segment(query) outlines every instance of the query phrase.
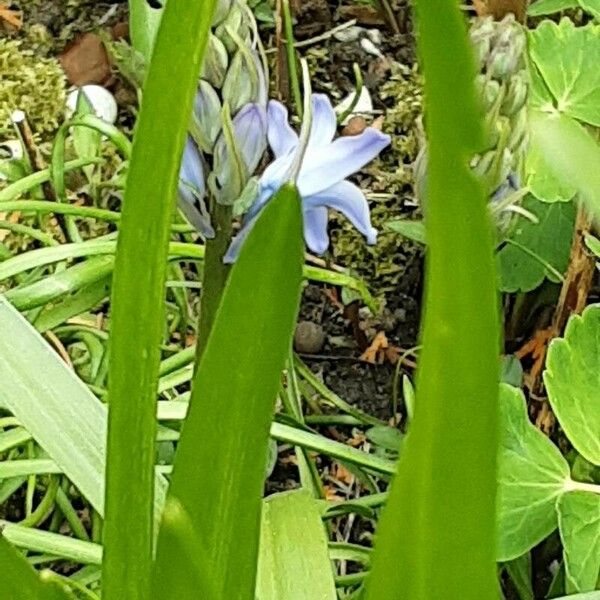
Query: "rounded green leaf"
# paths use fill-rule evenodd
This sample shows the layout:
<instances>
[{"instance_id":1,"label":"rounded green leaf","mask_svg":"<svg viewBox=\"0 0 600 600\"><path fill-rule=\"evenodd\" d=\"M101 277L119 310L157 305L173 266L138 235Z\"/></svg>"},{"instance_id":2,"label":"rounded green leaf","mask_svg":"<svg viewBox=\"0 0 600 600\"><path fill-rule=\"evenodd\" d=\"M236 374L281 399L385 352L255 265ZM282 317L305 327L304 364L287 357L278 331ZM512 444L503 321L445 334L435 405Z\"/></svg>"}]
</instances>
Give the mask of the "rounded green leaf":
<instances>
[{"instance_id":1,"label":"rounded green leaf","mask_svg":"<svg viewBox=\"0 0 600 600\"><path fill-rule=\"evenodd\" d=\"M497 561L511 560L523 554L549 535L557 526L555 503L565 490L570 481L568 465L558 449L544 434L529 422L524 397L520 389L501 384L500 398L501 438L498 461L497 546Z\"/></svg>"},{"instance_id":2,"label":"rounded green leaf","mask_svg":"<svg viewBox=\"0 0 600 600\"><path fill-rule=\"evenodd\" d=\"M549 347L544 380L552 408L568 438L580 454L593 464L600 465L600 399L598 390L600 389L600 305L594 305L587 308L581 316L573 316L569 321L563 338L555 339Z\"/></svg>"},{"instance_id":3,"label":"rounded green leaf","mask_svg":"<svg viewBox=\"0 0 600 600\"><path fill-rule=\"evenodd\" d=\"M600 62L600 27L592 24L582 27L577 27L568 19L562 19L559 25L549 20L544 21L530 34L530 56L549 93L547 100L549 105L555 107L558 111L591 125L600 126L600 71L597 67ZM533 78L534 93L540 93L540 79Z\"/></svg>"},{"instance_id":4,"label":"rounded green leaf","mask_svg":"<svg viewBox=\"0 0 600 600\"><path fill-rule=\"evenodd\" d=\"M535 289L547 278L555 283L559 281L558 274L563 274L567 268L575 217L575 206L573 202L548 204L540 201L529 195L523 202L523 207L538 219L538 224L520 217L506 244L497 253L500 277L500 290L507 292L525 292Z\"/></svg>"},{"instance_id":5,"label":"rounded green leaf","mask_svg":"<svg viewBox=\"0 0 600 600\"><path fill-rule=\"evenodd\" d=\"M600 495L584 491L575 491L562 495L557 504L560 535L563 545L567 593L581 592L595 591L600 573Z\"/></svg>"}]
</instances>

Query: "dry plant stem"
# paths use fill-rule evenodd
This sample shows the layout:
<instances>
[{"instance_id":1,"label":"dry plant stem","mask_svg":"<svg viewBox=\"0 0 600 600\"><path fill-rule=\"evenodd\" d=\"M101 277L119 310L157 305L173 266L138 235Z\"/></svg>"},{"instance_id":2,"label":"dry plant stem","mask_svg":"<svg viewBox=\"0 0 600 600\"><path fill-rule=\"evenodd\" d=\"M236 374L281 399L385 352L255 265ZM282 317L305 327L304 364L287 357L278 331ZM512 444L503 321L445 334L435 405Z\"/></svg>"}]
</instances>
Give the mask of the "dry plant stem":
<instances>
[{"instance_id":1,"label":"dry plant stem","mask_svg":"<svg viewBox=\"0 0 600 600\"><path fill-rule=\"evenodd\" d=\"M303 112L303 106L302 95L300 89L300 82L297 67L297 59L294 44L293 27L292 18L289 0L281 0L283 13L282 12L285 35L285 46L290 87L296 109L296 113L302 120Z\"/></svg>"},{"instance_id":2,"label":"dry plant stem","mask_svg":"<svg viewBox=\"0 0 600 600\"><path fill-rule=\"evenodd\" d=\"M11 119L18 132L33 172L45 170L46 166L37 146L34 139L33 133L24 112L20 110L16 110L11 114ZM42 189L45 199L50 202L56 202L57 198L50 182L47 181L41 184ZM64 215L56 214L55 217L62 232L66 240L69 242L68 229Z\"/></svg>"},{"instance_id":3,"label":"dry plant stem","mask_svg":"<svg viewBox=\"0 0 600 600\"><path fill-rule=\"evenodd\" d=\"M391 28L395 34L401 34L402 32L399 25L394 12L388 0L375 0L375 4L377 8L385 20Z\"/></svg>"},{"instance_id":4,"label":"dry plant stem","mask_svg":"<svg viewBox=\"0 0 600 600\"><path fill-rule=\"evenodd\" d=\"M288 65L286 55L286 50L283 32L282 5L282 0L277 0L275 14L275 51L277 52L276 67L276 88L279 98L284 104L288 104L289 100L290 83L289 76Z\"/></svg>"},{"instance_id":5,"label":"dry plant stem","mask_svg":"<svg viewBox=\"0 0 600 600\"><path fill-rule=\"evenodd\" d=\"M196 348L196 367L198 366L208 340L228 277L230 266L224 263L223 259L231 242L233 233L232 222L232 207L219 204L213 200L214 204L211 213L211 218L215 233L215 237L205 242L205 251L198 332Z\"/></svg>"},{"instance_id":6,"label":"dry plant stem","mask_svg":"<svg viewBox=\"0 0 600 600\"><path fill-rule=\"evenodd\" d=\"M546 348L552 339L561 335L571 314L580 314L586 306L587 298L590 290L595 269L595 261L587 250L585 243L585 235L590 232L592 225L592 217L583 204L579 203L569 261L569 266L561 290L550 328ZM543 391L543 385L540 368L538 376L532 382L531 390L534 395L541 395Z\"/></svg>"}]
</instances>

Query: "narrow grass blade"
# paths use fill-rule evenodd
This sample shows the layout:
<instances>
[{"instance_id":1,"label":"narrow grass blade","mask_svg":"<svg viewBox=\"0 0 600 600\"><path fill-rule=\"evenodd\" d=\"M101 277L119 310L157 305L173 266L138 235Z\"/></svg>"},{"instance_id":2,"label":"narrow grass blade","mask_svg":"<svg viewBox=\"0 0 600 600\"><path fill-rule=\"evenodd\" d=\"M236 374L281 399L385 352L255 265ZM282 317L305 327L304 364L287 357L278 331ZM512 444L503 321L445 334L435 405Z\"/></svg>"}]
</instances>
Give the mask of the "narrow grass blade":
<instances>
[{"instance_id":1,"label":"narrow grass blade","mask_svg":"<svg viewBox=\"0 0 600 600\"><path fill-rule=\"evenodd\" d=\"M170 0L163 15L145 85L141 110L137 124L124 200L113 281L109 397L110 410L108 428L106 499L106 520L104 532L103 596L104 600L146 600L150 598L153 533L153 506L155 446L155 408L161 342L164 326L164 293L171 221L175 205L179 165L191 112L193 98L216 1L190 2L183 0Z\"/></svg>"},{"instance_id":2,"label":"narrow grass blade","mask_svg":"<svg viewBox=\"0 0 600 600\"><path fill-rule=\"evenodd\" d=\"M12 600L69 600L69 596L53 583L44 583L33 569L27 562L10 544L0 532L0 571L2 575L2 597Z\"/></svg>"},{"instance_id":3,"label":"narrow grass blade","mask_svg":"<svg viewBox=\"0 0 600 600\"><path fill-rule=\"evenodd\" d=\"M4 537L14 546L38 553L59 557L79 563L95 565L101 565L102 547L98 544L80 540L50 532L38 530L30 527L26 527L0 520L0 528Z\"/></svg>"},{"instance_id":4,"label":"narrow grass blade","mask_svg":"<svg viewBox=\"0 0 600 600\"><path fill-rule=\"evenodd\" d=\"M269 428L298 309L302 271L302 227L298 196L293 188L286 186L268 204L245 243L239 258L233 267L206 349L194 380L192 401L176 455L170 493L188 513L197 535L206 544L210 572L217 586L216 592L219 599L254 600L262 490L267 454ZM173 556L171 546L160 534L156 565L158 580L169 577L172 570L187 576ZM178 600L197 598L196 590L189 589L187 596L177 596ZM161 595L162 600L175 600L175 595Z\"/></svg>"},{"instance_id":5,"label":"narrow grass blade","mask_svg":"<svg viewBox=\"0 0 600 600\"><path fill-rule=\"evenodd\" d=\"M496 600L498 596L494 558L494 523L499 331L493 255L493 234L482 187L475 179L468 165L471 156L481 147L482 138L474 92L474 66L460 9L455 0L416 0L419 42L426 83L426 109L429 140L429 184L426 221L428 248L425 317L417 390L416 414L404 447L386 509L378 526L372 572L368 581L367 596L368 600L429 600L441 598L468 600Z\"/></svg>"},{"instance_id":6,"label":"narrow grass blade","mask_svg":"<svg viewBox=\"0 0 600 600\"><path fill-rule=\"evenodd\" d=\"M325 531L316 503L309 493L303 490L298 490L274 495L263 501L259 561L256 596L258 600L336 600L337 598Z\"/></svg>"},{"instance_id":7,"label":"narrow grass blade","mask_svg":"<svg viewBox=\"0 0 600 600\"><path fill-rule=\"evenodd\" d=\"M26 320L0 295L0 330L3 334L0 338L0 405L12 413L100 515L104 514L104 485L107 415L106 406L102 404ZM164 502L167 481L160 475L156 480L155 511L159 512Z\"/></svg>"}]
</instances>

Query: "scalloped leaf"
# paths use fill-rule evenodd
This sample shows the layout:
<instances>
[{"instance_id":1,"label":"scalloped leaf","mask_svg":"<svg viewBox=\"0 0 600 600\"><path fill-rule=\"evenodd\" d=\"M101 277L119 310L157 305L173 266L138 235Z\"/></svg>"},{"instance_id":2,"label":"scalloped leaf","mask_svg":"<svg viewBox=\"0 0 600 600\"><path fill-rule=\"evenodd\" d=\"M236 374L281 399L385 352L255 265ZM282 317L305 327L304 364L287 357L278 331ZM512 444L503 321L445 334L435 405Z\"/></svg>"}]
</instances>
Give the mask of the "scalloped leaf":
<instances>
[{"instance_id":1,"label":"scalloped leaf","mask_svg":"<svg viewBox=\"0 0 600 600\"><path fill-rule=\"evenodd\" d=\"M497 561L511 560L523 554L545 538L557 527L556 501L562 495L570 481L568 464L556 446L539 430L529 422L525 400L521 390L501 384L500 395L501 435L499 457L497 515Z\"/></svg>"},{"instance_id":2,"label":"scalloped leaf","mask_svg":"<svg viewBox=\"0 0 600 600\"><path fill-rule=\"evenodd\" d=\"M595 591L600 575L600 495L584 491L574 491L565 494L560 498L557 504L560 536L563 544L563 551L565 570L566 591L570 593Z\"/></svg>"},{"instance_id":3,"label":"scalloped leaf","mask_svg":"<svg viewBox=\"0 0 600 600\"><path fill-rule=\"evenodd\" d=\"M600 305L592 305L585 310L581 316L572 316L567 325L564 337L553 340L549 347L544 376L544 380L551 406L568 438L579 453L590 462L600 466L600 399L598 390L600 389Z\"/></svg>"},{"instance_id":4,"label":"scalloped leaf","mask_svg":"<svg viewBox=\"0 0 600 600\"><path fill-rule=\"evenodd\" d=\"M557 24L548 20L543 21L529 36L529 54L541 78L533 78L532 85L534 89L533 98L546 98L542 110L554 110L591 125L600 126L600 71L597 67L600 62L600 26L589 24L584 27L576 27L571 20L564 18ZM542 81L545 87L539 88Z\"/></svg>"},{"instance_id":5,"label":"scalloped leaf","mask_svg":"<svg viewBox=\"0 0 600 600\"><path fill-rule=\"evenodd\" d=\"M534 223L525 218L520 218L514 230L509 237L514 243L506 244L497 254L500 277L500 290L507 292L525 292L535 289L547 278L555 283L559 281L556 272L563 274L567 268L575 216L575 205L571 203L562 203L548 204L529 196L523 200L523 207L537 217L540 222Z\"/></svg>"}]
</instances>

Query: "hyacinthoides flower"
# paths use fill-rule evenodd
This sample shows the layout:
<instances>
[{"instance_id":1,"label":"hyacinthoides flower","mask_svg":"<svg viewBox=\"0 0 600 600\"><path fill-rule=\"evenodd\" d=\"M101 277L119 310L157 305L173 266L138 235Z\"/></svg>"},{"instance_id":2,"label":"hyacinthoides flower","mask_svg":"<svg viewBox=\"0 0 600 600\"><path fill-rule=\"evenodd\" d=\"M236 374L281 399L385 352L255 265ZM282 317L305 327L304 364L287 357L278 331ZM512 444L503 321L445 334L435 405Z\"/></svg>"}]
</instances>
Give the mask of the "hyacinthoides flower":
<instances>
[{"instance_id":1,"label":"hyacinthoides flower","mask_svg":"<svg viewBox=\"0 0 600 600\"><path fill-rule=\"evenodd\" d=\"M368 203L363 192L347 178L373 160L390 142L389 136L372 127L368 127L359 135L334 138L337 128L337 119L329 98L322 94L312 94L310 111L304 111L313 118L304 148L299 137L289 125L287 109L278 101L269 101L267 112L267 138L275 159L265 170L259 180L258 189L258 198L245 215L242 229L233 241L225 257L226 262L234 261L244 240L263 207L281 186L291 179L295 180L301 200L304 223L304 235L306 244L311 251L322 255L330 245L327 229L330 208L343 214L365 238L368 244L376 244L377 231L372 227ZM295 165L297 173L293 173Z\"/></svg>"},{"instance_id":2,"label":"hyacinthoides flower","mask_svg":"<svg viewBox=\"0 0 600 600\"><path fill-rule=\"evenodd\" d=\"M287 109L277 101L266 102L264 91L265 74L251 43L245 55L248 72L255 74L256 88L252 87L250 79L244 80L245 104L238 99L222 100L213 86L201 79L196 100L192 130L184 151L180 182L181 210L206 239L199 340L200 353L207 337L227 278L228 265L235 261L243 242L265 205L281 186L290 181L296 182L302 202L305 241L310 250L322 255L330 245L327 229L330 208L343 213L365 237L368 244L375 244L377 232L371 225L368 203L362 191L346 179L376 157L390 142L390 137L369 126L360 135L336 138L337 119L330 101L324 94L311 94L307 66L303 64L305 87L305 108L300 137L289 126ZM257 180L253 175L265 151L267 138L275 159ZM242 229L232 242L232 220L234 216L242 216ZM230 105L238 108L232 120L229 115Z\"/></svg>"}]
</instances>

